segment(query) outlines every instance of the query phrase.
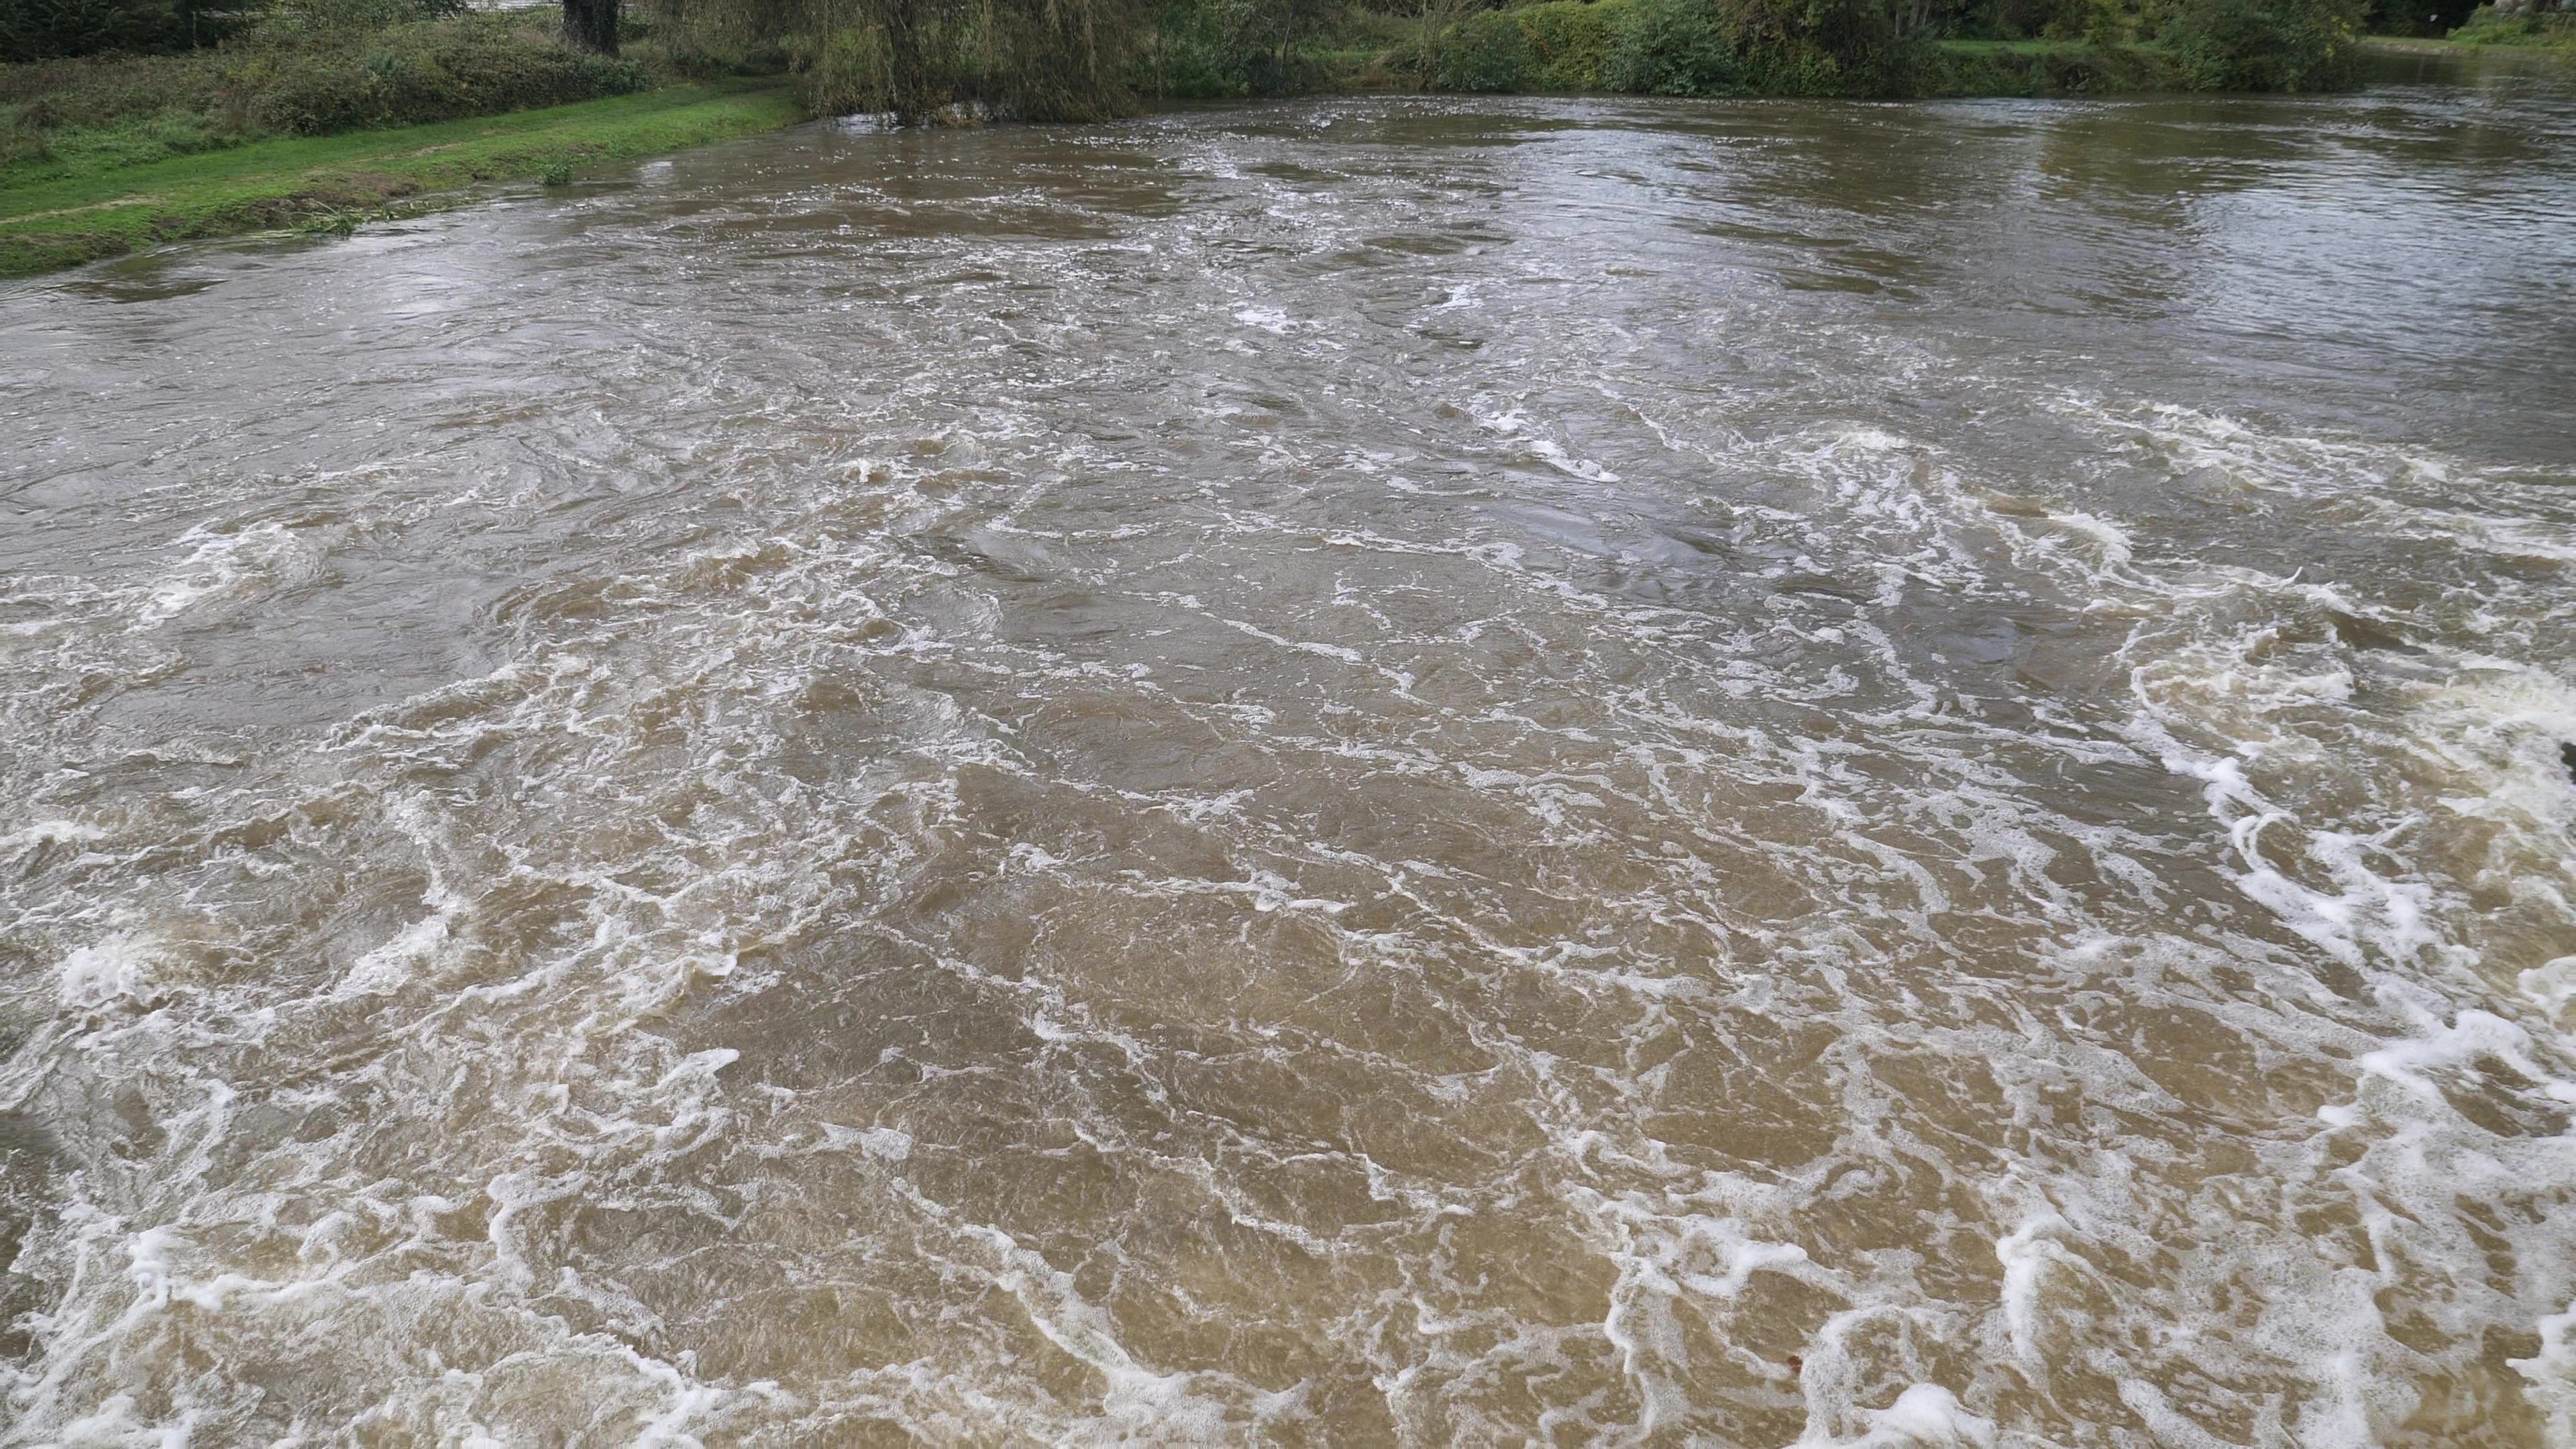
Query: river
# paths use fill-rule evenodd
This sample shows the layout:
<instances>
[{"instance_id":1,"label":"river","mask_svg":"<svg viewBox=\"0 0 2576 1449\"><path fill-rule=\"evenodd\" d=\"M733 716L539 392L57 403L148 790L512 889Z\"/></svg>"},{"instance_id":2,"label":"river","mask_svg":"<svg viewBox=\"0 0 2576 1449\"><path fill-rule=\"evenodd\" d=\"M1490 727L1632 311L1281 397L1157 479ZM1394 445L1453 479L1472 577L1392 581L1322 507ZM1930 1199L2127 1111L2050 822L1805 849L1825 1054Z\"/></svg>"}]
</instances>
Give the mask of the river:
<instances>
[{"instance_id":1,"label":"river","mask_svg":"<svg viewBox=\"0 0 2576 1449\"><path fill-rule=\"evenodd\" d=\"M0 290L0 1312L0 1443L393 1445L1038 1443L2479 1446L2576 1439L2576 494L2576 88L2511 78L2319 98L1849 104L1358 98L1168 113L1099 128L801 128L325 239L197 245Z\"/></svg>"}]
</instances>

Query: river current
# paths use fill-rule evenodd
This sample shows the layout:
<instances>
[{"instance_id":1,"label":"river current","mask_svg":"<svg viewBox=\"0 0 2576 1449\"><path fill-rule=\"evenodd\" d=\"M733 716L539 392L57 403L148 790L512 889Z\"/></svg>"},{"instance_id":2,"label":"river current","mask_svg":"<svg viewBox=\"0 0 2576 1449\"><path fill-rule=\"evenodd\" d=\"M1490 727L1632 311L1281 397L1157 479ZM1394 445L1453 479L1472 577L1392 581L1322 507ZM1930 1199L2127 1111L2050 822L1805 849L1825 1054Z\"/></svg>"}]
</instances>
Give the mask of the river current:
<instances>
[{"instance_id":1,"label":"river current","mask_svg":"<svg viewBox=\"0 0 2576 1449\"><path fill-rule=\"evenodd\" d=\"M326 239L189 247L0 290L0 1443L409 1445L1030 1443L2515 1446L2576 1440L2576 89L2504 80L2316 98L1874 105L1365 98L1173 113L1091 129L806 127Z\"/></svg>"}]
</instances>

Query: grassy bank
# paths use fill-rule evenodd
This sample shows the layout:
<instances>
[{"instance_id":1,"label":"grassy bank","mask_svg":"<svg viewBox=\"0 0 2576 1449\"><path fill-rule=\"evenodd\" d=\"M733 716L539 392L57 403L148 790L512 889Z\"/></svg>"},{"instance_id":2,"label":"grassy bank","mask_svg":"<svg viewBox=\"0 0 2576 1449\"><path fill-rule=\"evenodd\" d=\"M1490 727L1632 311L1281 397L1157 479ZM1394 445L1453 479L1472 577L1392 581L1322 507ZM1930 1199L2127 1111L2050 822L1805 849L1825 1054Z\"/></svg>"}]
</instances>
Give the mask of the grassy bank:
<instances>
[{"instance_id":1,"label":"grassy bank","mask_svg":"<svg viewBox=\"0 0 2576 1449\"><path fill-rule=\"evenodd\" d=\"M579 165L675 150L787 126L802 117L790 90L777 82L735 81L683 86L482 118L318 137L265 140L124 166L108 160L22 184L0 171L0 275L22 275L180 239L277 228L344 228L400 199L486 182L566 176Z\"/></svg>"},{"instance_id":2,"label":"grassy bank","mask_svg":"<svg viewBox=\"0 0 2576 1449\"><path fill-rule=\"evenodd\" d=\"M2523 43L2413 37L2373 37L2364 42L2375 81L2441 80L2463 82L2500 73L2552 78L2576 78L2576 43Z\"/></svg>"},{"instance_id":3,"label":"grassy bank","mask_svg":"<svg viewBox=\"0 0 2576 1449\"><path fill-rule=\"evenodd\" d=\"M2543 14L2528 10L2517 15L2501 15L2489 4L2472 13L2469 21L2451 34L2450 43L2474 49L2530 53L2567 65L2576 65L2576 14L2562 12Z\"/></svg>"}]
</instances>

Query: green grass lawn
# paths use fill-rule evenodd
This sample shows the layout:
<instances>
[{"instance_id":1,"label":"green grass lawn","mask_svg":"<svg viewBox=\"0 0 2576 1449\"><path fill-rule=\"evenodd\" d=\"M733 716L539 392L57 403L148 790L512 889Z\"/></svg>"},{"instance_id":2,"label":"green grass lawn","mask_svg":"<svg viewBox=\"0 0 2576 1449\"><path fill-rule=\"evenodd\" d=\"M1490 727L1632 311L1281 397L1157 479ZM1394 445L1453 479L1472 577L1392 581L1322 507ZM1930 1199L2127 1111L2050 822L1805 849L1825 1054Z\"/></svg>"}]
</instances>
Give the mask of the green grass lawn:
<instances>
[{"instance_id":1,"label":"green grass lawn","mask_svg":"<svg viewBox=\"0 0 2576 1449\"><path fill-rule=\"evenodd\" d=\"M565 175L582 164L683 149L730 137L780 129L801 118L790 91L775 82L738 81L675 87L569 105L409 128L263 141L128 166L102 156L94 166L19 183L0 171L0 276L28 274L181 239L284 227L347 227L402 198L484 182Z\"/></svg>"}]
</instances>

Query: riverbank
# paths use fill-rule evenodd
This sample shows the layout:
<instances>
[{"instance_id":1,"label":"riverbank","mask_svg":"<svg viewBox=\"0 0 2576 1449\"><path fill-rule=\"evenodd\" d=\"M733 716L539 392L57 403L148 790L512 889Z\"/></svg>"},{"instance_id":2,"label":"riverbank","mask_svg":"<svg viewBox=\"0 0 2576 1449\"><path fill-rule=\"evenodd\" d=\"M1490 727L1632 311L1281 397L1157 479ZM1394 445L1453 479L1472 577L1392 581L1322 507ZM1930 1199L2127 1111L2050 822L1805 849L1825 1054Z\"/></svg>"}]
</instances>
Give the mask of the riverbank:
<instances>
[{"instance_id":1,"label":"riverbank","mask_svg":"<svg viewBox=\"0 0 2576 1449\"><path fill-rule=\"evenodd\" d=\"M433 197L480 184L564 176L585 165L686 149L719 140L783 128L810 117L806 103L787 80L736 78L435 124L307 137L273 138L131 161L103 152L64 166L0 168L0 277L35 274L175 241L272 230L345 231L397 208L434 206ZM2154 88L2159 72L2133 54L2107 52L2082 44L1955 42L1941 46L1927 94L2012 96Z\"/></svg>"},{"instance_id":2,"label":"riverbank","mask_svg":"<svg viewBox=\"0 0 2576 1449\"><path fill-rule=\"evenodd\" d=\"M789 79L738 77L460 120L322 136L269 138L180 153L59 152L40 165L0 165L0 276L28 275L179 240L280 229L344 231L395 208L435 206L434 197L479 184L568 176L580 166L671 151L785 127L810 116L814 100ZM1919 94L1938 97L2143 93L2177 86L2171 58L2149 46L2036 41L1949 41L1934 45L1916 81ZM1592 68L1569 66L1535 43L1507 70L1474 78L1437 76L1447 90L1606 92L1596 55L1572 54ZM2384 76L2389 62L2476 66L2499 47L2456 41L2372 39L2364 44ZM1351 72L1322 78L1322 89L1374 89L1388 85L1390 68L1382 52ZM1492 13L1498 22L1547 15L1558 6Z\"/></svg>"},{"instance_id":3,"label":"riverbank","mask_svg":"<svg viewBox=\"0 0 2576 1449\"><path fill-rule=\"evenodd\" d=\"M2576 79L2576 51L2545 45L2524 45L2450 39L2373 36L2362 42L2367 78L2371 84L2408 83L2474 84L2500 77L2518 76L2546 80Z\"/></svg>"},{"instance_id":4,"label":"riverbank","mask_svg":"<svg viewBox=\"0 0 2576 1449\"><path fill-rule=\"evenodd\" d=\"M0 276L26 275L176 240L273 229L345 229L392 206L481 183L566 176L583 165L671 151L784 127L803 117L790 88L776 81L736 80L672 87L561 106L413 127L262 141L0 189Z\"/></svg>"}]
</instances>

